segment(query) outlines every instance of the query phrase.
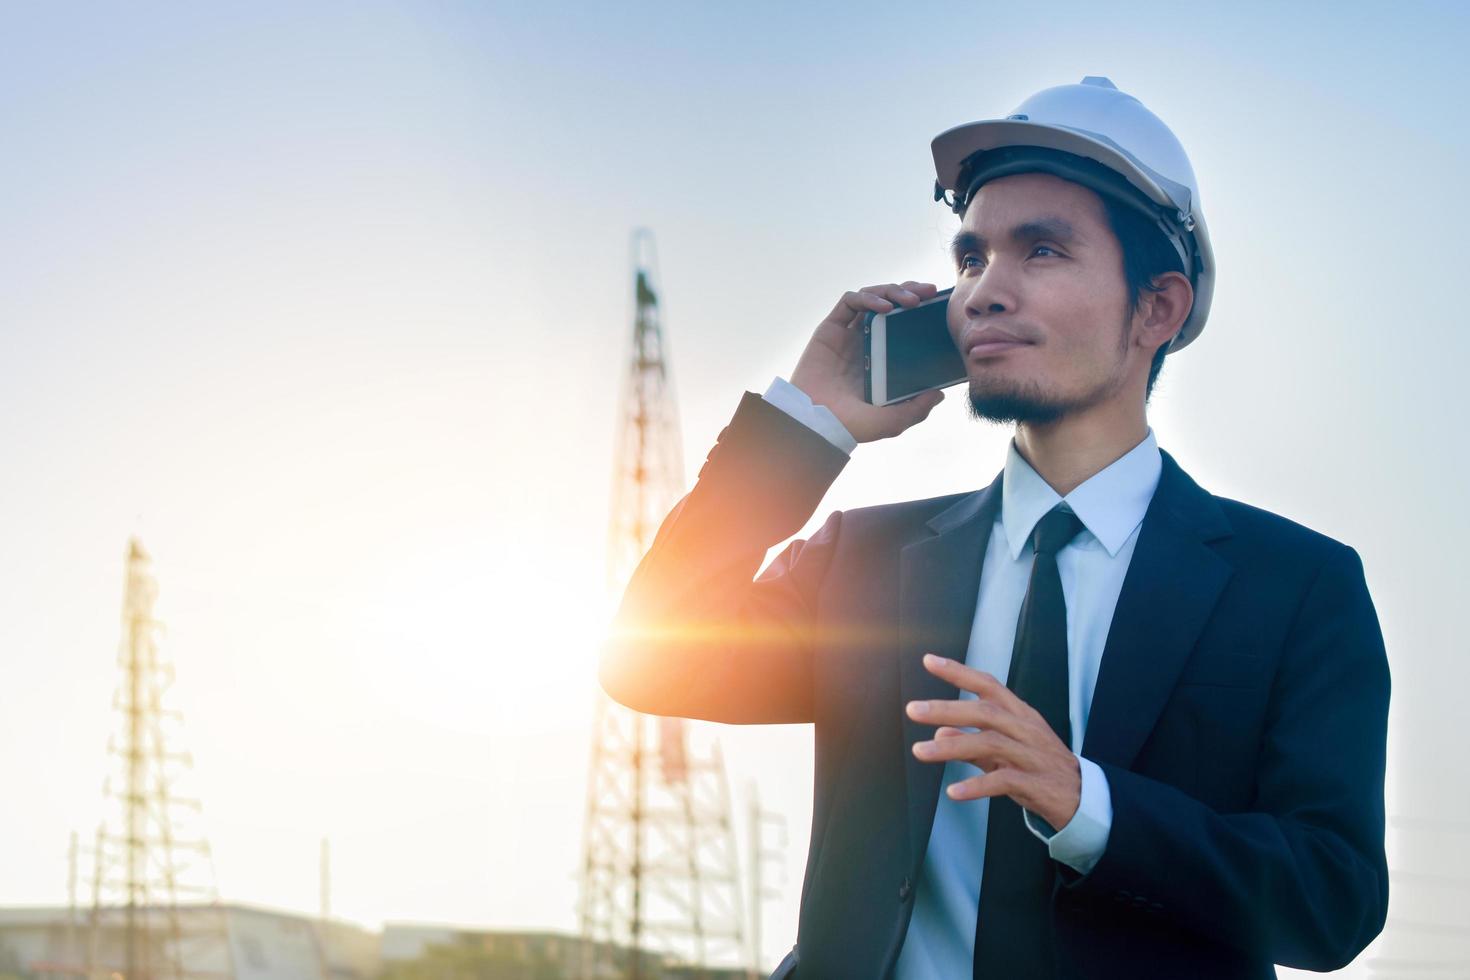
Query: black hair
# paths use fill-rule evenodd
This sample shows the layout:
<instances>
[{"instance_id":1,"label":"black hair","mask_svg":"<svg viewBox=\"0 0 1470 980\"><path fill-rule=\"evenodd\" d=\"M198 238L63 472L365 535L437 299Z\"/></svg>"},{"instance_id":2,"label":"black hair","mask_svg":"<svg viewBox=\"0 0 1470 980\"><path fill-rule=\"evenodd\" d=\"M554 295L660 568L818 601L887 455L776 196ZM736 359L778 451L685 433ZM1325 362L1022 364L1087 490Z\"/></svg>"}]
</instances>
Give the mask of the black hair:
<instances>
[{"instance_id":1,"label":"black hair","mask_svg":"<svg viewBox=\"0 0 1470 980\"><path fill-rule=\"evenodd\" d=\"M1100 195L1110 228L1119 242L1123 259L1123 269L1130 315L1138 310L1144 289L1155 293L1163 290L1154 280L1168 272L1186 272L1178 253L1162 232L1137 210L1117 201L1108 195ZM1167 342L1158 348L1151 363L1146 385L1145 402L1147 403L1163 365L1168 346Z\"/></svg>"}]
</instances>

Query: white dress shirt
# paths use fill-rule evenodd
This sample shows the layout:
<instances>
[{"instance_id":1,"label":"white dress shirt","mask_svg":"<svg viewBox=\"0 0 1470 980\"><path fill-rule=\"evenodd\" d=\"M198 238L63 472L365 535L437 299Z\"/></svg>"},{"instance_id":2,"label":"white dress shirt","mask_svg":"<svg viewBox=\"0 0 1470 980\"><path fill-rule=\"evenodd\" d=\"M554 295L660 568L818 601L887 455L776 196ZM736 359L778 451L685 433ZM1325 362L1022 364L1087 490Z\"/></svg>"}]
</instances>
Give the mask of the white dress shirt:
<instances>
[{"instance_id":1,"label":"white dress shirt","mask_svg":"<svg viewBox=\"0 0 1470 980\"><path fill-rule=\"evenodd\" d=\"M1053 833L1038 816L1023 810L1028 829L1047 844L1050 856L1086 874L1104 852L1113 816L1106 776L1095 763L1080 756L1094 688L1112 618L1141 524L1162 471L1162 459L1151 427L1142 442L1062 498L1023 459L1012 439L1005 462L1001 504L986 549L966 663L1004 681L1008 676L1021 606L1028 588L1033 552L1028 539L1038 520L1060 503L1077 515L1086 528L1056 554L1067 611L1069 711L1073 752L1079 760L1081 791L1078 810L1066 826ZM988 823L989 800L954 801L941 790L908 931L895 972L896 980L922 980L970 975L971 969ZM832 412L783 379L777 377L763 397L819 433L848 454L858 444ZM942 786L982 773L969 763L945 762ZM973 692L961 691L961 699L975 699Z\"/></svg>"}]
</instances>

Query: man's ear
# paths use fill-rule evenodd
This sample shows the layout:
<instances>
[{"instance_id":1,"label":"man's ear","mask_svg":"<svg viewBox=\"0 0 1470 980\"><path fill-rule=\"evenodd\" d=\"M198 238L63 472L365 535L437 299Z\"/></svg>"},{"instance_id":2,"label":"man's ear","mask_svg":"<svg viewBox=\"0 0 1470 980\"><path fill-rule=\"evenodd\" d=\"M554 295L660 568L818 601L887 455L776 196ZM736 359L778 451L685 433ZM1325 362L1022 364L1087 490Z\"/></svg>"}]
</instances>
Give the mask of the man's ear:
<instances>
[{"instance_id":1,"label":"man's ear","mask_svg":"<svg viewBox=\"0 0 1470 980\"><path fill-rule=\"evenodd\" d=\"M1193 290L1188 278L1181 273L1171 271L1156 277L1153 281L1158 290L1144 289L1140 297L1138 340L1152 352L1169 341L1179 330L1189 315L1193 301Z\"/></svg>"}]
</instances>

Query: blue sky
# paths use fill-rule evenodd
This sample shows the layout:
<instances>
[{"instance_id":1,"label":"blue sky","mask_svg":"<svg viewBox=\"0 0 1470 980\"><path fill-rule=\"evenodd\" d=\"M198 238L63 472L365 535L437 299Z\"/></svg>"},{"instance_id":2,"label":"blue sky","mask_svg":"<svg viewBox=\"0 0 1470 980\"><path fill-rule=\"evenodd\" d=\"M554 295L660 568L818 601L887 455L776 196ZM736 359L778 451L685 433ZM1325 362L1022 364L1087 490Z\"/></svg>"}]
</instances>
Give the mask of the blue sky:
<instances>
[{"instance_id":1,"label":"blue sky","mask_svg":"<svg viewBox=\"0 0 1470 980\"><path fill-rule=\"evenodd\" d=\"M1192 154L1221 271L1207 331L1165 368L1149 416L1161 443L1208 489L1276 511L1354 545L1362 553L1394 665L1392 809L1410 823L1470 810L1456 699L1470 678L1454 618L1468 537L1457 493L1466 483L1461 235L1470 139L1461 63L1469 17L1458 5L854 4L255 3L226 5L53 3L0 11L0 269L0 509L10 517L0 588L0 635L12 678L0 691L0 771L23 806L0 818L7 854L0 904L62 900L66 830L97 821L125 541L138 533L157 558L161 599L223 893L239 900L314 909L316 840L332 835L339 876L334 904L345 916L572 927L594 643L607 609L602 565L616 400L629 331L628 237L635 225L654 229L690 478L741 396L790 371L814 325L844 290L877 281L945 278L953 215L932 202L929 139L952 124L1003 114L1036 89L1103 73L1164 117ZM1009 431L972 422L954 397L902 439L862 447L819 511L983 486L1001 465ZM792 824L787 892L766 923L772 951L790 944L810 802L809 770L768 764L807 751L801 729L721 731L737 786L753 778Z\"/></svg>"}]
</instances>

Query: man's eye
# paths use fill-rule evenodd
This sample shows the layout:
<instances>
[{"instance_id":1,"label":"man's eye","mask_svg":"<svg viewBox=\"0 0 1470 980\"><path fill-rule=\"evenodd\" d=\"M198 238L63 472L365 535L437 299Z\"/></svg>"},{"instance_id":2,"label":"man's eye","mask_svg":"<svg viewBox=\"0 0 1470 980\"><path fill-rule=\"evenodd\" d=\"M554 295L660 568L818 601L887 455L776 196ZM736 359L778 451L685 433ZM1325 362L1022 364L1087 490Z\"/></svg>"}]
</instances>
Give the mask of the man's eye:
<instances>
[{"instance_id":1,"label":"man's eye","mask_svg":"<svg viewBox=\"0 0 1470 980\"><path fill-rule=\"evenodd\" d=\"M1033 250L1033 254L1042 250L1049 252L1056 257L1062 254L1050 246L1043 245L1039 245Z\"/></svg>"},{"instance_id":2,"label":"man's eye","mask_svg":"<svg viewBox=\"0 0 1470 980\"><path fill-rule=\"evenodd\" d=\"M961 257L960 264L960 268L973 268L976 266L969 264L973 261L976 265L980 264L980 257L973 254L968 254Z\"/></svg>"}]
</instances>

